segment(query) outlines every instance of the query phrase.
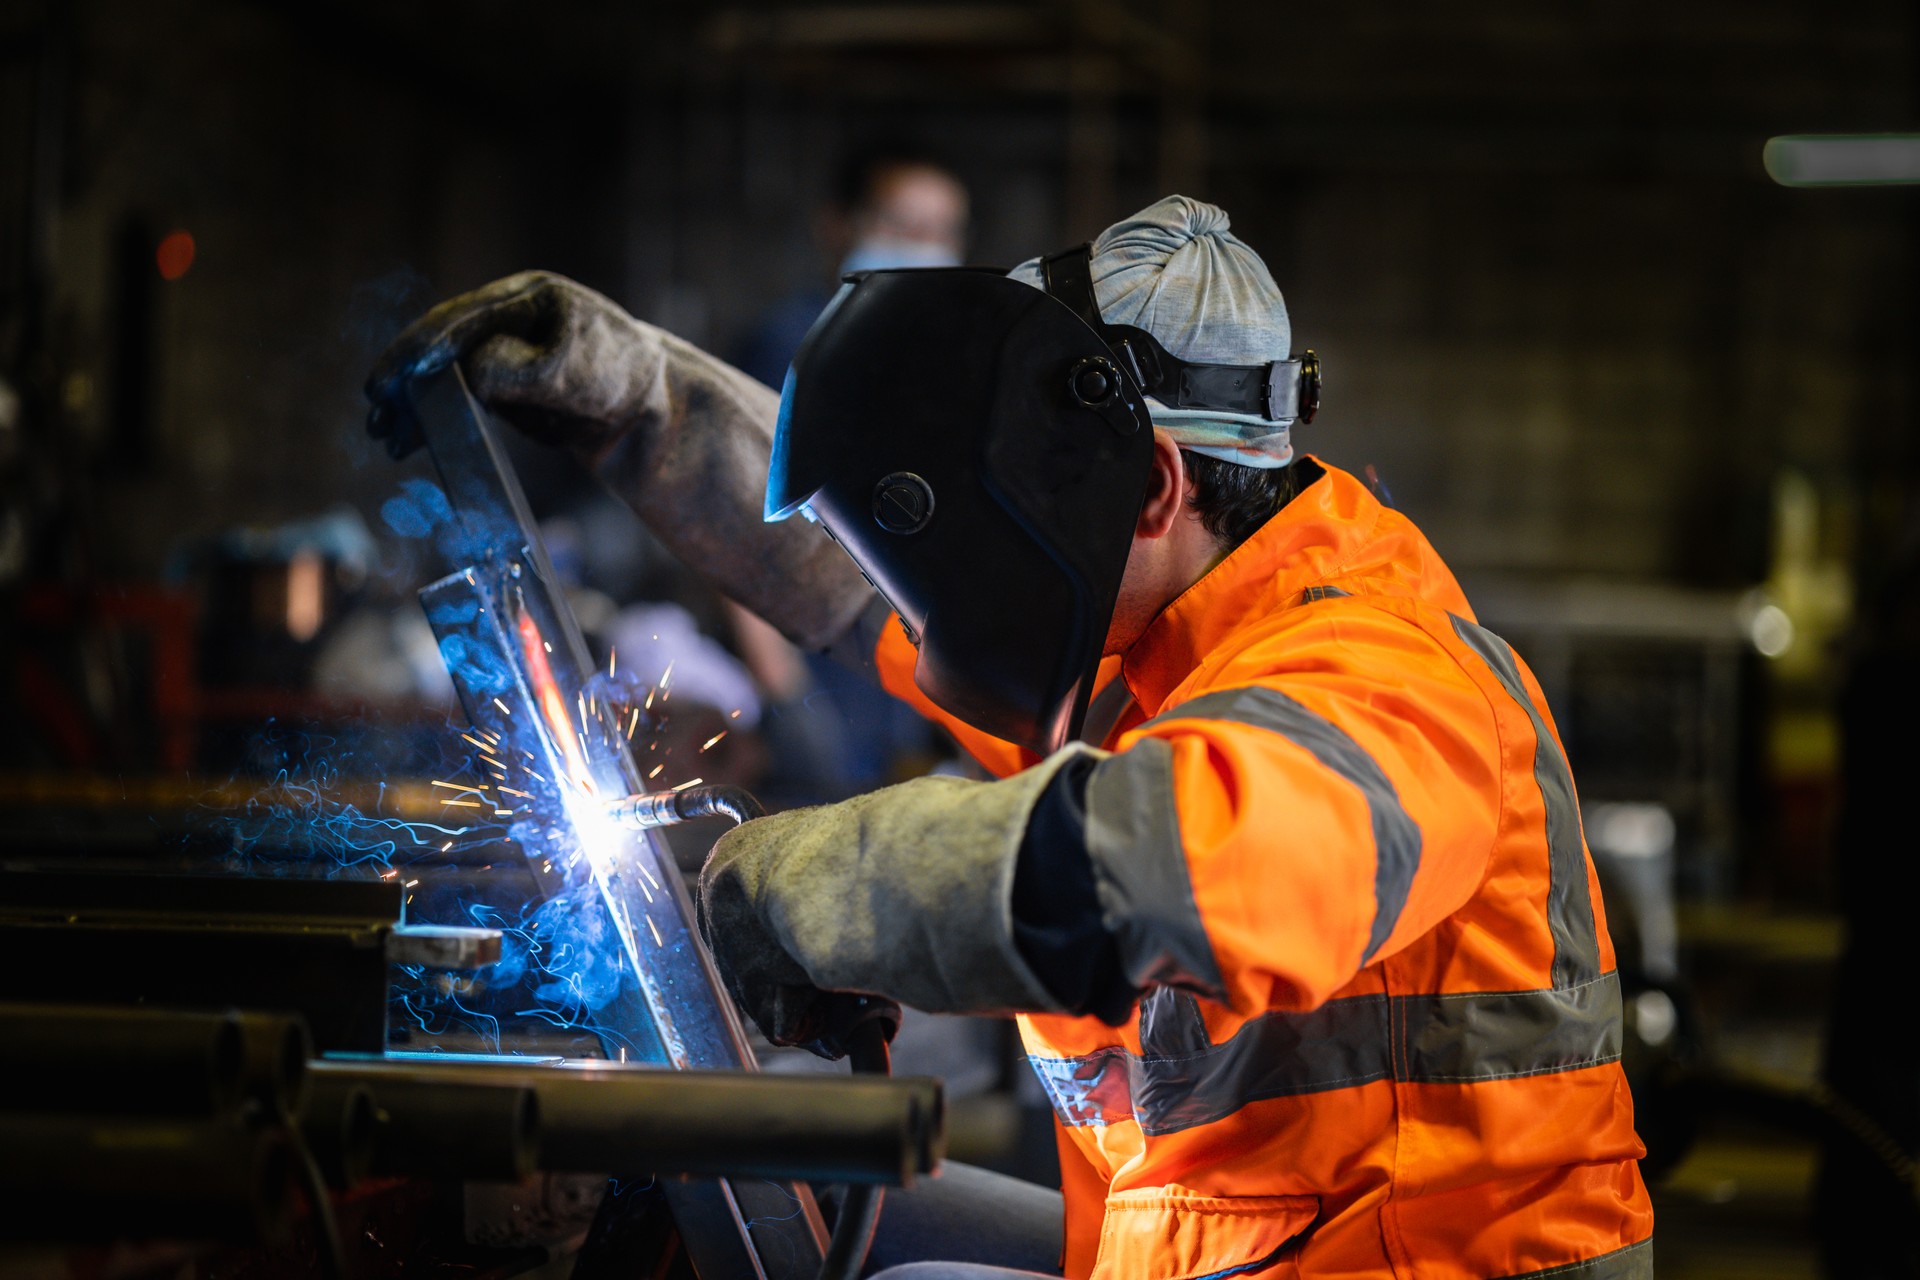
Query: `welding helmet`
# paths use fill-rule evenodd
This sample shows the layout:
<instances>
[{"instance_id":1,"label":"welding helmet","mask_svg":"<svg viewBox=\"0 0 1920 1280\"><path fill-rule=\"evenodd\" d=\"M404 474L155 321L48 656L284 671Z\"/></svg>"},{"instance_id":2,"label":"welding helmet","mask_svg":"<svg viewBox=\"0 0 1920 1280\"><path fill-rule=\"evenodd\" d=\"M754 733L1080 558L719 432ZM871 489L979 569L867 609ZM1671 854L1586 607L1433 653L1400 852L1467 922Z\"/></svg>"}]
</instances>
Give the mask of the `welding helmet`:
<instances>
[{"instance_id":1,"label":"welding helmet","mask_svg":"<svg viewBox=\"0 0 1920 1280\"><path fill-rule=\"evenodd\" d=\"M894 609L917 650L915 684L940 708L995 737L1047 754L1079 733L1151 472L1153 433L1143 395L1237 410L1267 400L1276 369L1193 365L1171 356L1144 330L1102 324L1093 294L1088 249L1085 245L1047 260L1045 292L994 271L965 268L880 271L850 275L805 338L786 377L770 469L765 516L772 521L800 513L824 526ZM1281 393L1303 402L1299 362L1293 362Z\"/></svg>"}]
</instances>

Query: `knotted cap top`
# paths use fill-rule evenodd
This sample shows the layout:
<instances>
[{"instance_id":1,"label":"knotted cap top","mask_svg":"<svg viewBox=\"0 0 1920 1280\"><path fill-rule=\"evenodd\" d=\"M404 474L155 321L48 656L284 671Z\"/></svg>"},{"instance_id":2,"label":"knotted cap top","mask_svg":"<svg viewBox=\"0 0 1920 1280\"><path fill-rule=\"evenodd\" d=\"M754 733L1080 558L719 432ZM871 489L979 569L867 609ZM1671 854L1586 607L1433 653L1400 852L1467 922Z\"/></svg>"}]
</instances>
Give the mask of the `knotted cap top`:
<instances>
[{"instance_id":1,"label":"knotted cap top","mask_svg":"<svg viewBox=\"0 0 1920 1280\"><path fill-rule=\"evenodd\" d=\"M1096 301L1106 323L1132 325L1150 332L1170 353L1184 360L1211 364L1260 365L1290 357L1291 326L1282 294L1258 254L1230 232L1228 214L1217 206L1175 194L1104 230L1092 245L1091 268ZM1278 468L1292 462L1291 421L1210 409L1172 409L1148 397L1149 417L1181 446L1199 454L1257 468ZM1045 288L1040 258L1016 266L1009 276L1033 286Z\"/></svg>"}]
</instances>

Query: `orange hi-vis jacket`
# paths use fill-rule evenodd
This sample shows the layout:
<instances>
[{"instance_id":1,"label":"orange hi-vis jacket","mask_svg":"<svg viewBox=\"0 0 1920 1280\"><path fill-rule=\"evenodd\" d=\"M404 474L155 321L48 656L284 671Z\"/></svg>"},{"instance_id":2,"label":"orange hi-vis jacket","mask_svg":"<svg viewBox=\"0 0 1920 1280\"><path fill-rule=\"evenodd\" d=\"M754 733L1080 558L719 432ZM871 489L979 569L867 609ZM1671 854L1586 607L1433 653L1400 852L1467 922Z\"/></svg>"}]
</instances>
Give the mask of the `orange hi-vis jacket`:
<instances>
[{"instance_id":1,"label":"orange hi-vis jacket","mask_svg":"<svg viewBox=\"0 0 1920 1280\"><path fill-rule=\"evenodd\" d=\"M1516 654L1477 623L1454 578L1421 533L1349 475L1321 464L1322 475L1162 614L1127 654L1104 664L1088 733L1108 751L1086 785L1087 835L1105 924L1126 953L1158 956L1160 973L1119 1028L1090 1017L1022 1016L1021 1033L1058 1116L1067 1220L1064 1275L1102 1280L1188 1280L1239 1274L1596 1280L1651 1276L1651 1219L1621 1055L1621 992L1571 777L1540 687ZM943 716L912 686L913 649L891 624L875 650L884 685L948 726L989 769L1004 776L1035 758Z\"/></svg>"}]
</instances>

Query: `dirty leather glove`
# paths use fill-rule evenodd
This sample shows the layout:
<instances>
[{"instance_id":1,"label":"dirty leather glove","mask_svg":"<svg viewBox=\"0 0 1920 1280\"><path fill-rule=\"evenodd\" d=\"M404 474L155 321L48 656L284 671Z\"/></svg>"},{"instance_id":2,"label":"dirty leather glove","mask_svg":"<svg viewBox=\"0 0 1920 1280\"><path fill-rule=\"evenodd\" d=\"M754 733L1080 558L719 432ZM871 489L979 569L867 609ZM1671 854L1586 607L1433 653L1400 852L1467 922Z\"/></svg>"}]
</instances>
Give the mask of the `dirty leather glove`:
<instances>
[{"instance_id":1,"label":"dirty leather glove","mask_svg":"<svg viewBox=\"0 0 1920 1280\"><path fill-rule=\"evenodd\" d=\"M635 319L606 297L563 276L526 271L439 304L406 329L380 357L366 383L370 430L398 458L420 446L420 434L407 392L411 381L459 363L473 392L491 411L536 440L570 451L632 507L671 551L712 584L770 622L803 648L820 649L846 633L873 595L857 569L820 529L802 520L765 524L762 510L779 398L769 389L683 340Z\"/></svg>"},{"instance_id":2,"label":"dirty leather glove","mask_svg":"<svg viewBox=\"0 0 1920 1280\"><path fill-rule=\"evenodd\" d=\"M784 813L743 824L720 839L702 872L700 926L731 995L769 1040L834 1056L833 1020L845 1014L832 993L879 995L934 1013L1064 1012L1023 958L1015 942L1011 903L1017 858L1030 813L1052 776L1069 760L1092 749L1076 744L1003 781L983 783L948 777L925 777L836 804Z\"/></svg>"}]
</instances>

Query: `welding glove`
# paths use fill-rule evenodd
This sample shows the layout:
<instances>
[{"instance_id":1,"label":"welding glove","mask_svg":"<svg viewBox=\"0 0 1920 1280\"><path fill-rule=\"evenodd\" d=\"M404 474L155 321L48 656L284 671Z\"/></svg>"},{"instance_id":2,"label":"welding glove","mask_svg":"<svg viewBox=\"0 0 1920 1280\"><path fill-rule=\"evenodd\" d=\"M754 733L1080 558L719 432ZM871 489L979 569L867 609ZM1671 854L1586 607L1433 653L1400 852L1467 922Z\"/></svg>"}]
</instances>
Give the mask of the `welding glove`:
<instances>
[{"instance_id":1,"label":"welding glove","mask_svg":"<svg viewBox=\"0 0 1920 1280\"><path fill-rule=\"evenodd\" d=\"M410 382L459 362L473 392L493 413L544 443L567 449L631 506L670 550L711 583L770 622L803 648L822 649L845 634L873 596L851 561L816 527L805 521L763 522L763 505L779 398L766 387L681 339L632 317L603 295L556 274L526 271L439 304L406 329L380 357L366 384L369 430L401 458L421 443L407 392Z\"/></svg>"},{"instance_id":2,"label":"welding glove","mask_svg":"<svg viewBox=\"0 0 1920 1280\"><path fill-rule=\"evenodd\" d=\"M887 997L933 1013L1065 1012L1017 948L1011 903L1016 865L1030 813L1061 766L1091 750L1077 744L1006 780L984 783L949 777L925 777L832 805L788 812L746 823L721 838L702 872L700 925L730 994L770 1041L836 1057L845 1050L835 1029L846 1016L843 992Z\"/></svg>"}]
</instances>

